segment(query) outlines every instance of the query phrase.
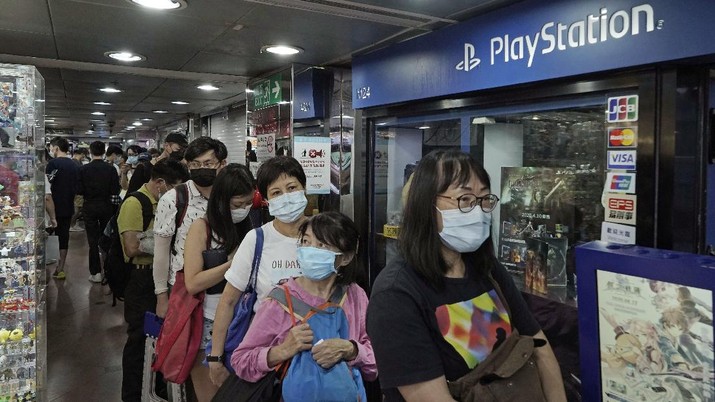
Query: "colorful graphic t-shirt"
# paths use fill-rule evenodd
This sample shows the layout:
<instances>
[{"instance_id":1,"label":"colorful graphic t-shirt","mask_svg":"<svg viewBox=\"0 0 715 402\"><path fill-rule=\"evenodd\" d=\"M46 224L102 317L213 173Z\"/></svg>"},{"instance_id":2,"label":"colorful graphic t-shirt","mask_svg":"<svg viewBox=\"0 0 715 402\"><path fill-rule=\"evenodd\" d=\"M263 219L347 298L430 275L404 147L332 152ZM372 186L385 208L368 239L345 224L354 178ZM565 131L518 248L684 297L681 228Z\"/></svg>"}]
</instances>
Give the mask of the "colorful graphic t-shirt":
<instances>
[{"instance_id":1,"label":"colorful graphic t-shirt","mask_svg":"<svg viewBox=\"0 0 715 402\"><path fill-rule=\"evenodd\" d=\"M471 369L484 360L494 348L503 342L511 332L510 319L495 290L491 290L472 299L451 304L440 305L435 312L441 334L444 338L466 362L467 366Z\"/></svg>"},{"instance_id":2,"label":"colorful graphic t-shirt","mask_svg":"<svg viewBox=\"0 0 715 402\"><path fill-rule=\"evenodd\" d=\"M465 260L468 266L466 278L444 278L444 286L440 288L428 284L416 271L400 259L389 264L379 275L374 283L367 314L367 330L372 342L378 365L381 386L387 402L404 400L396 387L428 381L443 376L449 381L455 380L467 373L488 355L501 339L505 339L511 331L512 325L520 334L535 335L540 329L508 273L499 265L492 269L491 274L501 289L512 316L508 316L504 307L487 275L470 266L470 262Z\"/></svg>"}]
</instances>

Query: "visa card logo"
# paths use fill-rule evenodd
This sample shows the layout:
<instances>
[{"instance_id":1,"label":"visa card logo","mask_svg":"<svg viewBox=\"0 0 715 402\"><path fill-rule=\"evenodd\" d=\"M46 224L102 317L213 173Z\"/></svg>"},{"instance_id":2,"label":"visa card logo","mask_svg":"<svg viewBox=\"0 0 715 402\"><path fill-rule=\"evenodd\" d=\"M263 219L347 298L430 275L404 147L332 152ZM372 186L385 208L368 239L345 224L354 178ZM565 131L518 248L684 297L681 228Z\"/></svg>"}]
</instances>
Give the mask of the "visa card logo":
<instances>
[{"instance_id":1,"label":"visa card logo","mask_svg":"<svg viewBox=\"0 0 715 402\"><path fill-rule=\"evenodd\" d=\"M633 95L629 96L614 97L608 98L608 108L606 112L607 116L607 122L611 123L618 122L630 122L638 120L638 95Z\"/></svg>"},{"instance_id":2,"label":"visa card logo","mask_svg":"<svg viewBox=\"0 0 715 402\"><path fill-rule=\"evenodd\" d=\"M607 169L636 170L636 150L628 150L626 151L608 151L607 154L608 159L607 162Z\"/></svg>"},{"instance_id":3,"label":"visa card logo","mask_svg":"<svg viewBox=\"0 0 715 402\"><path fill-rule=\"evenodd\" d=\"M620 191L624 191L628 190L631 186L632 181L632 177L625 175L614 175L611 184L611 190Z\"/></svg>"}]
</instances>

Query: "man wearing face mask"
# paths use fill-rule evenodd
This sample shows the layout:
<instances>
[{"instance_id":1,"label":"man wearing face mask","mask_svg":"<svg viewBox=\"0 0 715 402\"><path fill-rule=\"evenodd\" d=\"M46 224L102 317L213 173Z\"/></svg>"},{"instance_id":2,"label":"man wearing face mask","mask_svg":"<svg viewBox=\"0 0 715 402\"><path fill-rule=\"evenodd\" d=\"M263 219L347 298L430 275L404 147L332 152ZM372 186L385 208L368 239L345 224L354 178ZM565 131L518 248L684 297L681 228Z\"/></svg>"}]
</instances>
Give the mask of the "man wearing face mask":
<instances>
[{"instance_id":1,"label":"man wearing face mask","mask_svg":"<svg viewBox=\"0 0 715 402\"><path fill-rule=\"evenodd\" d=\"M171 157L179 158L177 160L183 159L184 150L185 150L188 143L184 135L177 132L174 132L167 135L162 148L163 152L156 158L151 160L152 161L141 162L136 166L131 177L127 190L128 193L136 191L145 183L149 180L153 165L159 161Z\"/></svg>"},{"instance_id":2,"label":"man wearing face mask","mask_svg":"<svg viewBox=\"0 0 715 402\"><path fill-rule=\"evenodd\" d=\"M154 227L155 240L154 277L155 292L157 296L156 313L161 317L165 316L168 305L168 289L174 282L176 273L184 268L184 245L189 228L195 220L205 215L209 198L217 173L226 165L227 151L226 147L221 141L208 137L200 137L189 144L185 154L190 174L190 180L184 185L170 191L159 201ZM185 200L185 206L181 205L177 209L177 202L181 199Z\"/></svg>"},{"instance_id":3,"label":"man wearing face mask","mask_svg":"<svg viewBox=\"0 0 715 402\"><path fill-rule=\"evenodd\" d=\"M120 159L124 153L121 147L115 145L111 145L107 147L106 152L105 161L109 163L116 169L118 177L121 173L119 166Z\"/></svg>"},{"instance_id":4,"label":"man wearing face mask","mask_svg":"<svg viewBox=\"0 0 715 402\"><path fill-rule=\"evenodd\" d=\"M91 162L81 168L79 172L79 182L78 193L84 197L83 212L89 250L89 281L96 283L102 283L102 266L99 253L98 241L109 220L114 214L116 209L112 202L112 197L118 195L120 191L119 180L113 167L103 161L103 156L105 152L105 144L100 141L90 143Z\"/></svg>"},{"instance_id":5,"label":"man wearing face mask","mask_svg":"<svg viewBox=\"0 0 715 402\"><path fill-rule=\"evenodd\" d=\"M141 197L152 204L152 209L156 211L158 201L161 196L175 186L187 179L188 173L183 165L176 161L167 160L157 163L152 172L152 178L135 193L130 193L122 204L117 220L125 261L133 263L133 267L124 293L124 316L128 326L127 331L128 337L123 352L122 367L123 371L122 390L122 401L127 402L141 402L145 339L143 328L144 315L146 311L153 311L156 304L152 271L153 255L154 249L151 235L153 219L148 222L148 227L144 227L144 221Z\"/></svg>"}]
</instances>

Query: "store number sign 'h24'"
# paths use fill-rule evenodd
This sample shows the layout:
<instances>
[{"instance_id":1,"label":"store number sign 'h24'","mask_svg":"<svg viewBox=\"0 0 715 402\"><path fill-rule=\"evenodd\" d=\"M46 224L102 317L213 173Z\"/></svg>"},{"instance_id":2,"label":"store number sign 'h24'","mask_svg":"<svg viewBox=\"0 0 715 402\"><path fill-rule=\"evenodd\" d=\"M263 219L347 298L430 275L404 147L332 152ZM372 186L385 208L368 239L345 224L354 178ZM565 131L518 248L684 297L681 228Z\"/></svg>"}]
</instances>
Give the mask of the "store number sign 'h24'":
<instances>
[{"instance_id":1,"label":"store number sign 'h24'","mask_svg":"<svg viewBox=\"0 0 715 402\"><path fill-rule=\"evenodd\" d=\"M253 97L255 110L277 104L282 101L281 75L277 74L268 78L269 79L262 80L255 83L252 89L254 92Z\"/></svg>"}]
</instances>

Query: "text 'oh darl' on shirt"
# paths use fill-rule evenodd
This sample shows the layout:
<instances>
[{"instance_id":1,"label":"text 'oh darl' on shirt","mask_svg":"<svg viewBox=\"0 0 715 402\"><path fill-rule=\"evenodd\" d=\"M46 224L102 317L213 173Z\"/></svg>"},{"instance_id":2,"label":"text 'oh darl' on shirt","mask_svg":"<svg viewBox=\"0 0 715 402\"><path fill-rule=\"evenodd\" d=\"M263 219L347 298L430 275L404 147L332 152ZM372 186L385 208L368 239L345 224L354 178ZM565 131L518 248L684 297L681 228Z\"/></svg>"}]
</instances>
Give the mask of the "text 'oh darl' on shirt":
<instances>
[{"instance_id":1,"label":"text 'oh darl' on shirt","mask_svg":"<svg viewBox=\"0 0 715 402\"><path fill-rule=\"evenodd\" d=\"M176 199L176 189L172 189L162 196L157 207L154 225L154 235L162 237L171 237L176 233L174 248L176 252L171 254L170 261L170 270L168 282L173 285L175 281L175 273L183 269L184 261L184 247L187 234L191 225L195 220L205 216L207 208L208 201L199 191L193 182L190 180L185 183L188 189L187 208L181 226L176 229L176 216L177 212Z\"/></svg>"},{"instance_id":2,"label":"text 'oh darl' on shirt","mask_svg":"<svg viewBox=\"0 0 715 402\"><path fill-rule=\"evenodd\" d=\"M254 308L256 312L262 300L266 297L270 290L284 279L301 276L302 272L297 260L297 249L298 239L286 236L278 232L274 226L272 221L263 225L264 238L263 249L257 277L256 291L258 300ZM256 231L252 230L248 233L238 249L232 261L231 266L225 275L226 280L234 287L241 291L245 291L249 281L253 261L256 242Z\"/></svg>"}]
</instances>

